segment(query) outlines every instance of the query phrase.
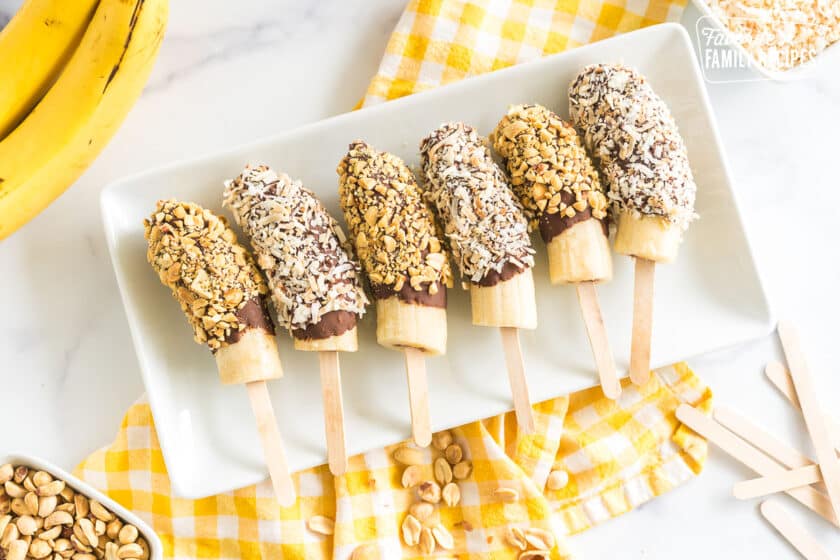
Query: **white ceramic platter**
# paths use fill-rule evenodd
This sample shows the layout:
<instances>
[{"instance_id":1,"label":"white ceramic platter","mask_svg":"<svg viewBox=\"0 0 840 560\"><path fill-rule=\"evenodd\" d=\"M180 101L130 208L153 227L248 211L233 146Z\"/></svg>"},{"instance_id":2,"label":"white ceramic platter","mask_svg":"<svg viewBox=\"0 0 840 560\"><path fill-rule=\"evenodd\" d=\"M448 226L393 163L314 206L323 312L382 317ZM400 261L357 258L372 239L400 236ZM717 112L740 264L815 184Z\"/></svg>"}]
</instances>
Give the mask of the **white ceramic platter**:
<instances>
[{"instance_id":1,"label":"white ceramic platter","mask_svg":"<svg viewBox=\"0 0 840 560\"><path fill-rule=\"evenodd\" d=\"M102 193L102 209L108 244L170 477L177 494L196 498L255 483L267 476L245 388L220 384L210 352L195 344L180 309L148 265L141 222L159 199L172 197L194 201L221 213L222 180L236 176L246 162L265 162L300 179L322 199L334 216L340 216L335 168L351 141L361 138L416 165L419 139L446 120L464 120L488 134L512 103L539 102L567 116L567 86L575 74L588 63L621 61L639 68L669 104L686 140L698 185L697 209L702 217L688 233L678 262L657 270L653 364L659 366L765 334L771 329L772 319L743 228L709 103L686 31L677 25L661 25L368 109L350 113L197 160L177 164L116 182ZM512 409L498 332L470 325L469 298L457 288L451 291L448 310L449 344L447 355L428 360L432 423L435 431ZM360 352L341 355L349 452L357 453L409 438L410 426L402 355L377 346L372 311L360 325ZM521 335L533 402L541 401L596 384L592 361L573 288L549 286L544 245L535 239L539 251L535 273L540 328ZM326 462L317 355L294 351L288 335L278 336L286 377L269 385L293 470L299 470ZM620 369L628 364L633 281L631 260L617 256L615 280L599 289L606 323Z\"/></svg>"}]
</instances>

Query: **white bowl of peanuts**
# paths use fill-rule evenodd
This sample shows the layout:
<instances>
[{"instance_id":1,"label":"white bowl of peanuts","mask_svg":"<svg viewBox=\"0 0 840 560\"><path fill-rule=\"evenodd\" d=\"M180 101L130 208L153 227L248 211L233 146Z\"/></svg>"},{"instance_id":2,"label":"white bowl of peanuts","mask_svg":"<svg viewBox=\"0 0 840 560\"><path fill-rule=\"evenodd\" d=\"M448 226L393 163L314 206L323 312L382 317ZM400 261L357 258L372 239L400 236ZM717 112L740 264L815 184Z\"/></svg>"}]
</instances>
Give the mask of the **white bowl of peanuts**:
<instances>
[{"instance_id":1,"label":"white bowl of peanuts","mask_svg":"<svg viewBox=\"0 0 840 560\"><path fill-rule=\"evenodd\" d=\"M47 461L23 454L0 455L0 557L9 560L162 560L162 546L160 540L148 525L121 505L70 474Z\"/></svg>"}]
</instances>

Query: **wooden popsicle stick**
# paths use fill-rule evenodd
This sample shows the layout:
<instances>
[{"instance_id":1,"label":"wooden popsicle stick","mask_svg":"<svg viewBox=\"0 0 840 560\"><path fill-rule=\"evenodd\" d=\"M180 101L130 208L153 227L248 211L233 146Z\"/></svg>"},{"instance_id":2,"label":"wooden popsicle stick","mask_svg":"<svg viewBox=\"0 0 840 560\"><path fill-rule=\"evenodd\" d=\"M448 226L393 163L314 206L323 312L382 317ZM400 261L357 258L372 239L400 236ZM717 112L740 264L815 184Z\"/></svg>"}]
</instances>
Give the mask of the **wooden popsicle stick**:
<instances>
[{"instance_id":1,"label":"wooden popsicle stick","mask_svg":"<svg viewBox=\"0 0 840 560\"><path fill-rule=\"evenodd\" d=\"M576 285L577 294L587 333L594 357L604 395L608 398L614 400L621 395L621 385L617 374L616 367L603 319L596 289L594 282L584 282Z\"/></svg>"},{"instance_id":2,"label":"wooden popsicle stick","mask_svg":"<svg viewBox=\"0 0 840 560\"><path fill-rule=\"evenodd\" d=\"M535 432L535 426L524 367L524 362L519 337L519 329L512 327L500 327L500 331L505 358L518 426L526 435Z\"/></svg>"},{"instance_id":3,"label":"wooden popsicle stick","mask_svg":"<svg viewBox=\"0 0 840 560\"><path fill-rule=\"evenodd\" d=\"M817 465L809 465L790 470L784 470L776 474L743 481L736 483L733 488L733 493L736 498L744 500L765 496L795 488L811 485L823 480Z\"/></svg>"},{"instance_id":4,"label":"wooden popsicle stick","mask_svg":"<svg viewBox=\"0 0 840 560\"><path fill-rule=\"evenodd\" d=\"M430 423L428 390L428 386L424 353L420 349L406 347L404 351L406 372L408 384L413 441L420 447L427 447L431 442L432 435Z\"/></svg>"},{"instance_id":5,"label":"wooden popsicle stick","mask_svg":"<svg viewBox=\"0 0 840 560\"><path fill-rule=\"evenodd\" d=\"M767 476L780 472L783 468L773 459L764 454L695 408L682 403L677 409L676 414L677 418L687 426L719 447L728 454L760 475ZM786 493L834 525L840 528L840 522L835 514L827 497L810 486L787 490Z\"/></svg>"},{"instance_id":6,"label":"wooden popsicle stick","mask_svg":"<svg viewBox=\"0 0 840 560\"><path fill-rule=\"evenodd\" d=\"M721 405L714 410L714 418L725 427L785 466L792 469L813 464L811 459L765 431L750 420L731 409Z\"/></svg>"},{"instance_id":7,"label":"wooden popsicle stick","mask_svg":"<svg viewBox=\"0 0 840 560\"><path fill-rule=\"evenodd\" d=\"M830 560L830 557L820 544L800 525L794 521L786 510L774 500L769 500L761 503L760 510L764 518L807 560Z\"/></svg>"},{"instance_id":8,"label":"wooden popsicle stick","mask_svg":"<svg viewBox=\"0 0 840 560\"><path fill-rule=\"evenodd\" d=\"M794 388L793 382L787 370L781 362L773 361L766 366L765 371L768 378L774 385L791 403L795 408L800 409L799 401ZM823 417L828 426L829 434L835 448L836 453L840 456L840 426L834 418L827 414Z\"/></svg>"},{"instance_id":9,"label":"wooden popsicle stick","mask_svg":"<svg viewBox=\"0 0 840 560\"><path fill-rule=\"evenodd\" d=\"M345 443L345 433L339 357L337 351L322 351L318 353L324 410L325 430L329 467L332 474L338 476L346 472L348 464Z\"/></svg>"},{"instance_id":10,"label":"wooden popsicle stick","mask_svg":"<svg viewBox=\"0 0 840 560\"><path fill-rule=\"evenodd\" d=\"M266 381L255 381L246 383L247 391L256 420L265 458L273 488L280 504L287 507L295 504L296 498L294 486L290 473L281 437L271 402Z\"/></svg>"},{"instance_id":11,"label":"wooden popsicle stick","mask_svg":"<svg viewBox=\"0 0 840 560\"><path fill-rule=\"evenodd\" d=\"M821 471L831 504L835 514L840 513L840 464L830 438L827 426L817 398L817 393L800 346L798 336L793 326L786 322L780 322L777 327L801 409L816 453L817 462Z\"/></svg>"},{"instance_id":12,"label":"wooden popsicle stick","mask_svg":"<svg viewBox=\"0 0 840 560\"><path fill-rule=\"evenodd\" d=\"M653 303L655 268L655 262L641 258L635 258L634 301L630 364L630 376L633 383L640 386L648 382L650 374L650 363L653 309Z\"/></svg>"}]
</instances>

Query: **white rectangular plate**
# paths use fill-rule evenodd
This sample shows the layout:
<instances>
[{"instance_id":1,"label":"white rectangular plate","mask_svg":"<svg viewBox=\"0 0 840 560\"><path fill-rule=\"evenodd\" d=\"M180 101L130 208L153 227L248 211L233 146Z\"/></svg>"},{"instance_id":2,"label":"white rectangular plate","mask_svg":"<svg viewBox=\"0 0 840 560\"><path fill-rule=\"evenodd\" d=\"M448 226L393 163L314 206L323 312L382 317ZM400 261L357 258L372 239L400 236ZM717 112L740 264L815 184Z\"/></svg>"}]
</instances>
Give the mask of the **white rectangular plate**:
<instances>
[{"instance_id":1,"label":"white rectangular plate","mask_svg":"<svg viewBox=\"0 0 840 560\"><path fill-rule=\"evenodd\" d=\"M620 61L637 67L667 101L685 137L698 185L697 209L702 217L689 231L677 263L658 268L652 363L659 366L762 335L771 330L771 316L744 232L705 91L686 32L677 25L661 25L375 107L340 116L224 152L119 181L102 192L102 209L107 239L168 470L176 493L195 498L251 484L266 478L259 442L244 387L223 386L217 378L214 361L207 349L193 343L182 312L147 264L141 223L161 197L192 200L221 213L222 180L236 176L246 162L265 162L300 179L322 199L330 211L339 218L335 168L350 142L359 137L416 165L418 141L445 120L463 120L488 134L512 103L538 102L567 116L567 84L588 63ZM448 306L449 344L447 355L428 360L431 415L435 431L511 410L512 406L498 333L470 324L469 299L460 289L452 289ZM341 355L349 452L357 453L409 438L410 428L402 355L377 346L372 309L360 325L360 352ZM521 334L532 400L538 402L596 384L592 359L573 288L549 286L544 245L535 239L538 254L535 276L541 327ZM293 351L289 337L283 332L278 338L286 376L269 385L292 467L295 471L326 462L317 355ZM615 280L599 289L611 342L620 368L628 364L633 283L631 260L617 255Z\"/></svg>"}]
</instances>

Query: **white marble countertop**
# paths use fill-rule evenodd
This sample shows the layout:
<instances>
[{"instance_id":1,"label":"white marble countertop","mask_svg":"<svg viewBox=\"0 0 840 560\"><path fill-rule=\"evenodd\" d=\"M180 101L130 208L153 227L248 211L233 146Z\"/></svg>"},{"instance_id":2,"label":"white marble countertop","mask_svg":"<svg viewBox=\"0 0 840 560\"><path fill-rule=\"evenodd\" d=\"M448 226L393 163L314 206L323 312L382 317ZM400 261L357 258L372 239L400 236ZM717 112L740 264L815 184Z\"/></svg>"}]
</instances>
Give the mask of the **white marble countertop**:
<instances>
[{"instance_id":1,"label":"white marble countertop","mask_svg":"<svg viewBox=\"0 0 840 560\"><path fill-rule=\"evenodd\" d=\"M254 1L235 14L228 1L173 1L169 30L150 84L112 142L76 185L27 226L0 245L0 295L6 319L0 325L0 393L6 423L0 430L0 452L23 449L69 468L113 437L125 409L144 391L103 237L98 200L101 188L116 178L168 162L224 148L352 109L363 94L402 8L404 0L293 2ZM840 265L836 256L840 202L837 172L832 170L840 144L835 127L840 119L840 73L836 62L819 66L810 78L791 83L758 82L708 85L754 250L777 315L797 322L826 406L836 409L840 401L840 377L835 376L836 317L840 317ZM572 539L582 558L612 558L619 542L622 558L666 559L749 558L798 558L760 517L755 502L737 502L731 495L732 484L752 474L715 448L701 477L632 513ZM808 450L800 420L765 381L761 371L768 359L781 356L775 336L688 361L715 392L717 399L764 423L771 431ZM840 556L840 535L790 500L783 499L796 516L804 521L835 555ZM1 24L21 0L0 0ZM682 22L693 32L698 12L689 8Z\"/></svg>"}]
</instances>

